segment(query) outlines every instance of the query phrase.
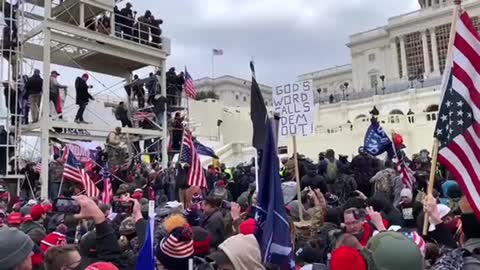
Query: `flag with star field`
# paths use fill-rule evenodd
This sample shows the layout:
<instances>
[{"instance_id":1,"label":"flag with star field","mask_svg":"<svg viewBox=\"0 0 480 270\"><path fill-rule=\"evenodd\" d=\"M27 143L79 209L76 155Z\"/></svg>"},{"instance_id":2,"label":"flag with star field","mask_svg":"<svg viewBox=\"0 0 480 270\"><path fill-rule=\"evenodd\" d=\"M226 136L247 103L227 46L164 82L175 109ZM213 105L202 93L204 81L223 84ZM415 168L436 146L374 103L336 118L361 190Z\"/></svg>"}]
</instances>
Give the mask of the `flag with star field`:
<instances>
[{"instance_id":1,"label":"flag with star field","mask_svg":"<svg viewBox=\"0 0 480 270\"><path fill-rule=\"evenodd\" d=\"M467 13L463 12L457 19L452 54L452 60L446 65L442 99L434 135L439 141L438 161L451 173L462 189L476 215L480 219L480 96L480 37Z\"/></svg>"}]
</instances>

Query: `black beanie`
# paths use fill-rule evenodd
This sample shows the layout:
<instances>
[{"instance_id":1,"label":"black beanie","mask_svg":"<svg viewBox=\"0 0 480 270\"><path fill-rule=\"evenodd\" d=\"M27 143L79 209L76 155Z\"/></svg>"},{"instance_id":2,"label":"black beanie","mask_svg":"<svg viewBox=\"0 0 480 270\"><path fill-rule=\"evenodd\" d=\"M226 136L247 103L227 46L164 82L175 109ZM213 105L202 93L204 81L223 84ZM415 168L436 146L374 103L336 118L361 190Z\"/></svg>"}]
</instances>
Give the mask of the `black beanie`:
<instances>
[{"instance_id":1,"label":"black beanie","mask_svg":"<svg viewBox=\"0 0 480 270\"><path fill-rule=\"evenodd\" d=\"M0 265L2 269L13 269L20 264L31 254L33 247L33 243L29 236L17 229L13 228L6 228L0 230Z\"/></svg>"}]
</instances>

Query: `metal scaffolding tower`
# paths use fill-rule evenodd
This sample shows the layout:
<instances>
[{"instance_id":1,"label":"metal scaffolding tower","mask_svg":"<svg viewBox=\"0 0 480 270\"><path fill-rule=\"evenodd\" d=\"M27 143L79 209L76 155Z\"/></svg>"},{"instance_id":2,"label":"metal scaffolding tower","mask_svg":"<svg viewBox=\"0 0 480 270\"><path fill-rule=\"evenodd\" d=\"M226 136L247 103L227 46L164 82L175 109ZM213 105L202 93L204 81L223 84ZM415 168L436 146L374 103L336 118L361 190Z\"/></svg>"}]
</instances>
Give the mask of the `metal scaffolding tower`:
<instances>
[{"instance_id":1,"label":"metal scaffolding tower","mask_svg":"<svg viewBox=\"0 0 480 270\"><path fill-rule=\"evenodd\" d=\"M15 78L22 74L23 58L43 62L43 88L39 122L25 125L18 121L14 125L16 139L20 140L20 135L38 136L41 140L41 179L42 183L41 197L46 199L48 192L48 170L50 151L49 143L51 138L67 138L73 140L104 140L117 124L113 122L111 126L88 124L79 124L68 122L49 116L50 108L50 92L50 81L48 77L51 72L51 64L59 65L124 78L127 82L131 82L132 72L145 67L153 67L160 71L159 82L162 96L166 97L166 61L170 53L170 39L163 37L158 37L161 43L152 45L151 41L139 38L152 35L153 42L153 33L142 33L140 22L136 23L138 37L128 37L118 33L116 25L115 0L66 0L57 2L50 0L18 0L17 17L22 26L28 25L23 21L29 21L29 28L23 31L19 31L17 45L8 50L2 47L2 52L11 52L10 59L8 82L18 87ZM168 164L167 153L167 112L165 111L159 130L149 130L137 128L124 128L121 132L140 140L151 138L161 138L162 144L162 166L166 168ZM109 18L110 32L93 31L90 26L102 17ZM83 129L92 134L64 134L53 131L59 129ZM16 103L21 98L17 96ZM9 3L4 0L2 4ZM129 107L131 102L129 98Z\"/></svg>"}]
</instances>

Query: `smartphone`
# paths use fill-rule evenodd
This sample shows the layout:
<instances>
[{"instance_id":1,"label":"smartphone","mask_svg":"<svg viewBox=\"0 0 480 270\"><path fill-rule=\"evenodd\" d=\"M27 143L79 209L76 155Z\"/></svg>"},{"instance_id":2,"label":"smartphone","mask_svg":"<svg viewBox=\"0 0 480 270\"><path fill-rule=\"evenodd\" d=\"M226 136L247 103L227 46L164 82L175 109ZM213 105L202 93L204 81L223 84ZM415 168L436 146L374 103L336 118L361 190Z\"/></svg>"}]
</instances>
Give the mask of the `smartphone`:
<instances>
[{"instance_id":1,"label":"smartphone","mask_svg":"<svg viewBox=\"0 0 480 270\"><path fill-rule=\"evenodd\" d=\"M116 201L114 201L112 205L112 212L119 214L122 213L130 214L134 211L133 210L134 203L130 201L118 200Z\"/></svg>"},{"instance_id":2,"label":"smartphone","mask_svg":"<svg viewBox=\"0 0 480 270\"><path fill-rule=\"evenodd\" d=\"M223 200L222 204L222 208L230 210L228 209L231 209L231 202L224 200Z\"/></svg>"},{"instance_id":3,"label":"smartphone","mask_svg":"<svg viewBox=\"0 0 480 270\"><path fill-rule=\"evenodd\" d=\"M76 214L80 213L81 208L79 204L74 199L70 198L57 198L54 200L53 207L53 211L56 212L68 214Z\"/></svg>"}]
</instances>

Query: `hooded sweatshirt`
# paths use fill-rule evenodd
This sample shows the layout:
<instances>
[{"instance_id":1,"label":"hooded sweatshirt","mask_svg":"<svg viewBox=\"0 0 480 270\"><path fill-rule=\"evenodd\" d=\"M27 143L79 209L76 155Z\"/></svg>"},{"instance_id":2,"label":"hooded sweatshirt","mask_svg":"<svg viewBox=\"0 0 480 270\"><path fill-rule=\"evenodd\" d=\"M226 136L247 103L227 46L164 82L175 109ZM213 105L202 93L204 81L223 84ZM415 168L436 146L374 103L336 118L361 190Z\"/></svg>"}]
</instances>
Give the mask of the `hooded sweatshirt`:
<instances>
[{"instance_id":1,"label":"hooded sweatshirt","mask_svg":"<svg viewBox=\"0 0 480 270\"><path fill-rule=\"evenodd\" d=\"M231 237L224 241L219 247L228 257L231 262L236 269L263 270L265 269L261 262L261 258L260 249L258 243L256 239L253 235L244 235L240 234Z\"/></svg>"}]
</instances>

